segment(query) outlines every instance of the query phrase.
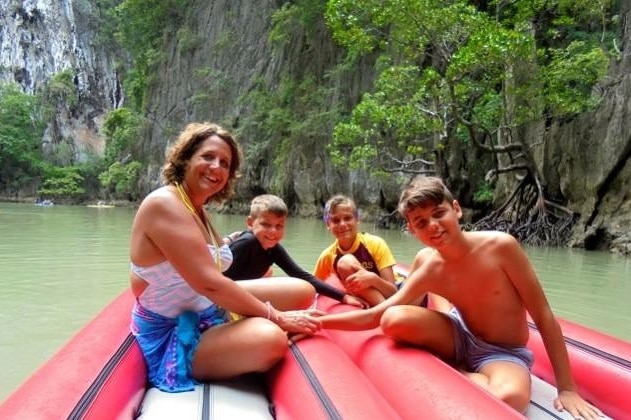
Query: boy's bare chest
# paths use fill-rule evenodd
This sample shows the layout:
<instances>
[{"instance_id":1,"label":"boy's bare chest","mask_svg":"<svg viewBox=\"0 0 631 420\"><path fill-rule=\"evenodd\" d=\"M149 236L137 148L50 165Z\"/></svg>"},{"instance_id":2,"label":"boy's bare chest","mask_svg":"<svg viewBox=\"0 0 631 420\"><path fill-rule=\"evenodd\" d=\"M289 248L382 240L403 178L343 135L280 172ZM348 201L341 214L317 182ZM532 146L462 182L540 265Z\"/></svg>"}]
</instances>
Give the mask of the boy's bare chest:
<instances>
[{"instance_id":1,"label":"boy's bare chest","mask_svg":"<svg viewBox=\"0 0 631 420\"><path fill-rule=\"evenodd\" d=\"M479 261L473 262L465 261L460 265L443 268L434 282L436 286L435 293L441 295L460 307L472 304L480 305L482 303L497 305L515 292L505 273L494 264Z\"/></svg>"}]
</instances>

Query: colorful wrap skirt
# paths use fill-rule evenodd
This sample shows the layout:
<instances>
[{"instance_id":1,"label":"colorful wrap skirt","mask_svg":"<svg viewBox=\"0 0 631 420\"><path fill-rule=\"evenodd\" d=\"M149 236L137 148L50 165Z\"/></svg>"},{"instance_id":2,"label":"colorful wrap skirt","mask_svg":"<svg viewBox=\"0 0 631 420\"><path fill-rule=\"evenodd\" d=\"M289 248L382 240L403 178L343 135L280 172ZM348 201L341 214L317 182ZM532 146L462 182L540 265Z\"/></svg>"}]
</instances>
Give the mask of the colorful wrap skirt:
<instances>
[{"instance_id":1,"label":"colorful wrap skirt","mask_svg":"<svg viewBox=\"0 0 631 420\"><path fill-rule=\"evenodd\" d=\"M131 330L140 347L147 365L148 377L150 384L165 392L180 392L193 390L198 382L191 377L192 360L202 332L211 327L225 323L230 321L230 315L223 309L214 305L200 312L187 311L174 318L166 317L151 311L136 302L132 312Z\"/></svg>"}]
</instances>

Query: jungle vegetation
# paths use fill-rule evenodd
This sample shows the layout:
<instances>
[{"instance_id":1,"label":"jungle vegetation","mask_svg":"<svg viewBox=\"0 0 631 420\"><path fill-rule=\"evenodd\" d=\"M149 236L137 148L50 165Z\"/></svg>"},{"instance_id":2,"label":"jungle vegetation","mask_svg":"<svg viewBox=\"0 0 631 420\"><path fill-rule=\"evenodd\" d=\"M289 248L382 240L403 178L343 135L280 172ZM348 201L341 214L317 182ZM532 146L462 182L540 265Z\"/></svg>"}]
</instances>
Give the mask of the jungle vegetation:
<instances>
[{"instance_id":1,"label":"jungle vegetation","mask_svg":"<svg viewBox=\"0 0 631 420\"><path fill-rule=\"evenodd\" d=\"M435 174L442 177L465 205L481 209L486 216L477 226L500 225L530 243L549 243L566 232L574 216L542 184L530 148L520 133L532 122L569 118L598 105L597 85L603 82L610 62L619 58L616 42L618 4L613 0L329 0L325 2L298 0L284 3L273 16L273 27L269 41L281 48L297 36L314 49L325 33L340 50L339 61L325 71L288 71L274 90L260 81L259 88L241 99L249 104L253 112L244 118L239 130L256 132L246 151L249 167L256 168L271 160L278 168L272 185L281 194L291 168L314 154L326 154L339 167L362 168L375 177L391 174ZM95 0L91 13L102 44L121 46L121 63L129 56L131 65L124 69L124 89L129 100L125 108L113 111L106 121L106 155L78 162L62 146L47 154L40 137L50 120L49 110L61 101L71 108L76 95L66 75L59 75L35 96L21 94L15 87L3 86L0 90L0 150L3 187L15 189L39 177L41 194L79 197L86 194L136 199L134 184L143 159L134 153L147 113L145 101L157 67L164 59L165 44L174 36L192 49L195 29L191 23L191 0ZM371 59L374 63L374 86L352 102L339 82ZM8 106L20 110L22 117L5 121ZM496 187L504 178L513 190L499 195Z\"/></svg>"}]
</instances>

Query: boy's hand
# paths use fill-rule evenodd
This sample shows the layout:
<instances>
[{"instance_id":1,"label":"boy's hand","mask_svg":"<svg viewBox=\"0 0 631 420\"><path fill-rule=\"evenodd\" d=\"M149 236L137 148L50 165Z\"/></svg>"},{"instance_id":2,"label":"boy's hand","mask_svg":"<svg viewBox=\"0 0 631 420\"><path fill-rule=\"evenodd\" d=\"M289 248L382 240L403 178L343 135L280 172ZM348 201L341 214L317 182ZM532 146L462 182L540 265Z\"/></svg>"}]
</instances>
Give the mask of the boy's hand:
<instances>
[{"instance_id":1,"label":"boy's hand","mask_svg":"<svg viewBox=\"0 0 631 420\"><path fill-rule=\"evenodd\" d=\"M376 274L366 270L362 269L348 276L345 281L344 285L347 290L353 294L357 294L362 292L364 290L374 286L373 281Z\"/></svg>"},{"instance_id":2,"label":"boy's hand","mask_svg":"<svg viewBox=\"0 0 631 420\"><path fill-rule=\"evenodd\" d=\"M554 402L555 408L559 411L563 411L564 409L570 413L575 419L583 419L588 420L597 419L604 417L601 411L584 400L578 393L571 391L560 391Z\"/></svg>"},{"instance_id":3,"label":"boy's hand","mask_svg":"<svg viewBox=\"0 0 631 420\"><path fill-rule=\"evenodd\" d=\"M369 307L370 305L364 300L358 297L349 294L345 294L343 298L343 303L358 307L365 309Z\"/></svg>"}]
</instances>

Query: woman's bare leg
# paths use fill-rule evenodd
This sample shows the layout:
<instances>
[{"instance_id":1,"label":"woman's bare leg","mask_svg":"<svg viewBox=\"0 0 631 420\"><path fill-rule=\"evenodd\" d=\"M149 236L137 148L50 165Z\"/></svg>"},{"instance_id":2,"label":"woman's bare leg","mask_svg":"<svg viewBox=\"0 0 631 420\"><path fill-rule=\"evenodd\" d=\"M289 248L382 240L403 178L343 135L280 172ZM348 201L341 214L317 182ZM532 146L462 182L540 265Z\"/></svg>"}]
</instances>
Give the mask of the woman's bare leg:
<instances>
[{"instance_id":1,"label":"woman's bare leg","mask_svg":"<svg viewBox=\"0 0 631 420\"><path fill-rule=\"evenodd\" d=\"M210 328L202 334L198 347L194 354L192 365L192 376L199 381L228 379L248 372L263 372L268 370L284 357L288 347L288 341L285 332L272 322L260 317L252 317Z\"/></svg>"}]
</instances>

